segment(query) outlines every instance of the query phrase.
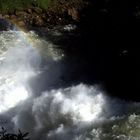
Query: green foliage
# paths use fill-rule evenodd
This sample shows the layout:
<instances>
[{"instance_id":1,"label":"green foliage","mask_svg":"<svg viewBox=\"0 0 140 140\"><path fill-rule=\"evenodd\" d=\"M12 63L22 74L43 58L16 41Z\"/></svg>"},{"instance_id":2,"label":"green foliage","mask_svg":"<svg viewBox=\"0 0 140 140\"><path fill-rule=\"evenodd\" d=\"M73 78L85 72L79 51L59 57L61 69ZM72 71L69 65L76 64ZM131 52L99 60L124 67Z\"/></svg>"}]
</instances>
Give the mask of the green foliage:
<instances>
[{"instance_id":1,"label":"green foliage","mask_svg":"<svg viewBox=\"0 0 140 140\"><path fill-rule=\"evenodd\" d=\"M34 0L33 4L37 4L35 5L41 8L46 9L48 8L48 7L51 2L51 0Z\"/></svg>"},{"instance_id":2,"label":"green foliage","mask_svg":"<svg viewBox=\"0 0 140 140\"><path fill-rule=\"evenodd\" d=\"M33 6L35 6L39 7L43 9L47 9L47 8L52 1L50 0L0 0L0 11L3 13L7 13L14 12L16 10L23 10Z\"/></svg>"},{"instance_id":3,"label":"green foliage","mask_svg":"<svg viewBox=\"0 0 140 140\"><path fill-rule=\"evenodd\" d=\"M29 133L23 133L19 130L18 134L13 134L7 133L7 132L2 126L2 130L0 132L0 140L29 140L28 136L27 138L28 134Z\"/></svg>"}]
</instances>

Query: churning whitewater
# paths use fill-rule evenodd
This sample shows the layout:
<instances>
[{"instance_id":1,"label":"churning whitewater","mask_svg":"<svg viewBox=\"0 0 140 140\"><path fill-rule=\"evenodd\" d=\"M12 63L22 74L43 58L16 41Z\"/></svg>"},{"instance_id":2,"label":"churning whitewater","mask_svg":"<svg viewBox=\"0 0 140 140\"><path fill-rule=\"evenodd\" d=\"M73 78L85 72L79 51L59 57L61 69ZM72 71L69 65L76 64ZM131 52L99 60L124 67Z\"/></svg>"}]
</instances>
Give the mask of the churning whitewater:
<instances>
[{"instance_id":1,"label":"churning whitewater","mask_svg":"<svg viewBox=\"0 0 140 140\"><path fill-rule=\"evenodd\" d=\"M76 85L72 84L68 86L63 86L62 76L70 74L64 69L69 64L65 61L65 54L59 50L53 48L58 48L52 42L39 38L33 31L26 33L19 31L4 31L0 33L0 126L3 126L10 131L17 131L19 127L22 131L29 132L32 140L140 140L140 104L138 103L121 101L121 100L108 97L99 85L87 85L83 83L80 83Z\"/></svg>"}]
</instances>

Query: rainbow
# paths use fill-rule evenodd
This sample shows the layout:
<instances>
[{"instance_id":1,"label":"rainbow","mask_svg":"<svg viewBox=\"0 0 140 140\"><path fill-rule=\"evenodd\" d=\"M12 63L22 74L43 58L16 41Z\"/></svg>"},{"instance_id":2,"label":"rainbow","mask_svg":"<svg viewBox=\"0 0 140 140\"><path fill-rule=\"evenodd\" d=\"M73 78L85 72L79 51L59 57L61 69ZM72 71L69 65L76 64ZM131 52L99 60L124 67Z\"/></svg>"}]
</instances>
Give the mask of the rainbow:
<instances>
[{"instance_id":1,"label":"rainbow","mask_svg":"<svg viewBox=\"0 0 140 140\"><path fill-rule=\"evenodd\" d=\"M18 20L12 19L14 20L10 19L3 19L5 22L5 24L6 22L8 27L9 25L8 29L9 28L8 30L17 31L17 33L24 42L26 42L26 44L33 47L34 45L35 47L34 43L34 41L35 43L34 38L27 34L29 31L27 28L26 23L25 25L24 21Z\"/></svg>"},{"instance_id":2,"label":"rainbow","mask_svg":"<svg viewBox=\"0 0 140 140\"><path fill-rule=\"evenodd\" d=\"M25 23L23 21L15 19L10 19L0 18L0 25L5 29L3 30L8 30L9 28L9 30L13 28L18 30L22 30L22 31L26 32L27 30Z\"/></svg>"}]
</instances>

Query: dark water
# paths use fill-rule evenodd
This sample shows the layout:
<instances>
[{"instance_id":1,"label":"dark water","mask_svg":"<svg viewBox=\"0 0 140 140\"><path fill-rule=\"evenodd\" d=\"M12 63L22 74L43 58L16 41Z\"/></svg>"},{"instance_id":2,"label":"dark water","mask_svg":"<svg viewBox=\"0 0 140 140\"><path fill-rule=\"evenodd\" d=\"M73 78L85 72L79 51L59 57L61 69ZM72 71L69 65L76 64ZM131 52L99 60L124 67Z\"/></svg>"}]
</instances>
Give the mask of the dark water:
<instances>
[{"instance_id":1,"label":"dark water","mask_svg":"<svg viewBox=\"0 0 140 140\"><path fill-rule=\"evenodd\" d=\"M98 83L102 85L109 94L126 100L130 100L139 101L139 80L140 76L139 71L139 56L140 58L137 37L133 32L121 27L120 31L116 31L112 32L110 30L106 31L101 31L93 29L90 30L89 28L85 29L78 28L74 30L69 31L71 27L69 24L67 31L61 27L57 27L48 32L47 30L45 33L43 28L41 32L40 31L36 32L41 36L45 36L48 40L52 41L55 45L59 45L59 47L63 50L66 55L67 62L72 63L68 66L68 70L73 69L72 79L68 81L80 81L91 84L95 84Z\"/></svg>"}]
</instances>

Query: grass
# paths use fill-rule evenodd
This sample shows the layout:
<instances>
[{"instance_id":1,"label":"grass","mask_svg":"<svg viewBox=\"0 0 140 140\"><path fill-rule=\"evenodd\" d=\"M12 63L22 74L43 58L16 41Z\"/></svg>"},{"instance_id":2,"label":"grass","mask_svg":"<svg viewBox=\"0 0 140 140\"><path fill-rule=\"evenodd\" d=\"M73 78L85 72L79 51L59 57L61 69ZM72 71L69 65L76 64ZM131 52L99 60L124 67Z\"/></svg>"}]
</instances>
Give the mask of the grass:
<instances>
[{"instance_id":1,"label":"grass","mask_svg":"<svg viewBox=\"0 0 140 140\"><path fill-rule=\"evenodd\" d=\"M12 13L16 10L26 10L26 9L31 7L34 6L39 7L43 9L47 9L49 5L53 2L55 1L53 0L0 0L0 13Z\"/></svg>"}]
</instances>

